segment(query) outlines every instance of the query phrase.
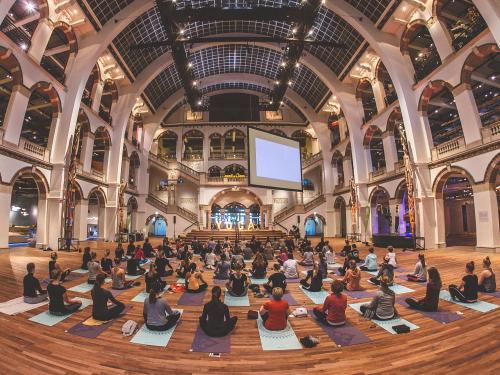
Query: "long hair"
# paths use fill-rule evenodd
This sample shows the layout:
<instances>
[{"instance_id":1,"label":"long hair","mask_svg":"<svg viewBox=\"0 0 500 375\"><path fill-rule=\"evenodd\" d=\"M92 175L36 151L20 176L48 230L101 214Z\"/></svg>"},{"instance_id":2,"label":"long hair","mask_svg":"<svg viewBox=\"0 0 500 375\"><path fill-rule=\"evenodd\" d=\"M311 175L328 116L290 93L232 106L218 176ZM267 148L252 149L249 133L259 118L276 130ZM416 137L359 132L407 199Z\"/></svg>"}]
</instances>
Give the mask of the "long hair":
<instances>
[{"instance_id":1,"label":"long hair","mask_svg":"<svg viewBox=\"0 0 500 375\"><path fill-rule=\"evenodd\" d=\"M433 284L436 288L441 289L442 285L442 283L440 275L438 270L434 267L430 267L428 270L429 279L429 283Z\"/></svg>"},{"instance_id":2,"label":"long hair","mask_svg":"<svg viewBox=\"0 0 500 375\"><path fill-rule=\"evenodd\" d=\"M419 260L422 265L423 268L426 268L425 255L423 254L419 254L418 257Z\"/></svg>"},{"instance_id":3,"label":"long hair","mask_svg":"<svg viewBox=\"0 0 500 375\"><path fill-rule=\"evenodd\" d=\"M255 261L256 266L262 267L265 266L265 262L262 253L259 252L256 254Z\"/></svg>"}]
</instances>

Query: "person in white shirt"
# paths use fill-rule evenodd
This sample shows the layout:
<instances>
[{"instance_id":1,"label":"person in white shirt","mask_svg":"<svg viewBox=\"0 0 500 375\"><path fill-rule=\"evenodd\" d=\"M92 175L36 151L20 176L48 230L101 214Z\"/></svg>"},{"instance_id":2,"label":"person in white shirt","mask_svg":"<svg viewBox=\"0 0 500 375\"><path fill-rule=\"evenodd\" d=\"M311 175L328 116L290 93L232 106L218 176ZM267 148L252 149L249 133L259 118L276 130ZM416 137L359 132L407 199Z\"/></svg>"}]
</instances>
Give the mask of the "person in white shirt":
<instances>
[{"instance_id":1,"label":"person in white shirt","mask_svg":"<svg viewBox=\"0 0 500 375\"><path fill-rule=\"evenodd\" d=\"M360 267L361 270L366 271L377 271L378 267L377 257L375 253L374 254L374 249L375 248L371 247L369 249L369 253L366 257L363 264Z\"/></svg>"},{"instance_id":2,"label":"person in white shirt","mask_svg":"<svg viewBox=\"0 0 500 375\"><path fill-rule=\"evenodd\" d=\"M303 255L303 259L298 263L303 266L312 266L313 264L313 250L311 246L307 247Z\"/></svg>"},{"instance_id":3,"label":"person in white shirt","mask_svg":"<svg viewBox=\"0 0 500 375\"><path fill-rule=\"evenodd\" d=\"M299 276L298 266L298 262L294 259L290 257L289 258L289 259L284 262L283 265L283 270L284 274L287 279L291 279L298 278Z\"/></svg>"},{"instance_id":4,"label":"person in white shirt","mask_svg":"<svg viewBox=\"0 0 500 375\"><path fill-rule=\"evenodd\" d=\"M216 257L212 250L210 249L208 249L208 251L205 257L205 268L211 270L215 268L216 258Z\"/></svg>"},{"instance_id":5,"label":"person in white shirt","mask_svg":"<svg viewBox=\"0 0 500 375\"><path fill-rule=\"evenodd\" d=\"M334 268L334 266L332 266L336 264L335 252L330 248L326 251L325 256L328 268Z\"/></svg>"},{"instance_id":6,"label":"person in white shirt","mask_svg":"<svg viewBox=\"0 0 500 375\"><path fill-rule=\"evenodd\" d=\"M393 246L388 246L387 250L388 250L387 256L389 259L388 263L394 267L392 268L397 268L397 265L396 254L394 251L394 250Z\"/></svg>"}]
</instances>

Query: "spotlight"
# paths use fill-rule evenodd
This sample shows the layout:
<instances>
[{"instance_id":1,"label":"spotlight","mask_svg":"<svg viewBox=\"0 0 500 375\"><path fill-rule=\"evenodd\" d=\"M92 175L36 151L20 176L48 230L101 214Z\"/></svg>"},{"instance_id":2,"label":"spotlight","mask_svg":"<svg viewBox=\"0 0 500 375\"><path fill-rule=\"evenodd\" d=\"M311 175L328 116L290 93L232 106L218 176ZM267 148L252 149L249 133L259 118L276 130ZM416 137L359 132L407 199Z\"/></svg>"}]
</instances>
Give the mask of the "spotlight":
<instances>
[{"instance_id":1,"label":"spotlight","mask_svg":"<svg viewBox=\"0 0 500 375\"><path fill-rule=\"evenodd\" d=\"M29 1L30 2L26 2L25 7L26 11L30 13L35 11L36 10L36 6L33 2Z\"/></svg>"},{"instance_id":2,"label":"spotlight","mask_svg":"<svg viewBox=\"0 0 500 375\"><path fill-rule=\"evenodd\" d=\"M20 48L24 51L26 51L28 48L27 44L23 43L20 45Z\"/></svg>"},{"instance_id":3,"label":"spotlight","mask_svg":"<svg viewBox=\"0 0 500 375\"><path fill-rule=\"evenodd\" d=\"M188 64L188 68L192 68L193 65L190 61Z\"/></svg>"}]
</instances>

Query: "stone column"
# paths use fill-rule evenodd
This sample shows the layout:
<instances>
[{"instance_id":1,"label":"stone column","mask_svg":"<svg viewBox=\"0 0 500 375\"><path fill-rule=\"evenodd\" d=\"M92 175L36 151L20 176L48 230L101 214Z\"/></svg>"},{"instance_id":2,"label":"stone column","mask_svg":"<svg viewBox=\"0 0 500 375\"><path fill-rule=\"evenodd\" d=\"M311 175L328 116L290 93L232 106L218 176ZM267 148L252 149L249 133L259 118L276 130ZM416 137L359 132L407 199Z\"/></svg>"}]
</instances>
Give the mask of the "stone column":
<instances>
[{"instance_id":1,"label":"stone column","mask_svg":"<svg viewBox=\"0 0 500 375\"><path fill-rule=\"evenodd\" d=\"M479 185L473 185L475 218L476 224L476 235L477 241L476 248L491 251L495 251L500 250L500 243L499 222L497 200L495 185L484 183Z\"/></svg>"},{"instance_id":2,"label":"stone column","mask_svg":"<svg viewBox=\"0 0 500 375\"><path fill-rule=\"evenodd\" d=\"M31 39L31 45L28 54L38 63L40 63L52 33L53 29L49 23L49 19L41 19L38 24L34 33Z\"/></svg>"},{"instance_id":3,"label":"stone column","mask_svg":"<svg viewBox=\"0 0 500 375\"><path fill-rule=\"evenodd\" d=\"M177 139L176 148L176 157L177 161L182 161L183 153L183 140L181 135L179 135Z\"/></svg>"},{"instance_id":4,"label":"stone column","mask_svg":"<svg viewBox=\"0 0 500 375\"><path fill-rule=\"evenodd\" d=\"M481 131L482 125L474 96L471 88L464 84L459 84L453 91L455 102L459 115L466 145L480 144L482 137Z\"/></svg>"},{"instance_id":5,"label":"stone column","mask_svg":"<svg viewBox=\"0 0 500 375\"><path fill-rule=\"evenodd\" d=\"M445 61L448 56L454 53L454 50L451 44L451 41L447 31L443 27L437 18L431 18L427 23L429 32L435 45L441 59L441 61Z\"/></svg>"},{"instance_id":6,"label":"stone column","mask_svg":"<svg viewBox=\"0 0 500 375\"><path fill-rule=\"evenodd\" d=\"M47 205L47 198L39 198L38 203L37 223L36 246L39 248L45 248L48 244L48 233L47 210L48 212Z\"/></svg>"},{"instance_id":7,"label":"stone column","mask_svg":"<svg viewBox=\"0 0 500 375\"><path fill-rule=\"evenodd\" d=\"M100 106L103 92L104 84L105 83L100 80L98 80L95 84L95 91L92 100L92 110L98 114L100 110Z\"/></svg>"},{"instance_id":8,"label":"stone column","mask_svg":"<svg viewBox=\"0 0 500 375\"><path fill-rule=\"evenodd\" d=\"M79 240L83 241L87 239L87 233L88 211L89 207L88 206L88 199L82 199L75 205L74 220L74 232L73 237Z\"/></svg>"},{"instance_id":9,"label":"stone column","mask_svg":"<svg viewBox=\"0 0 500 375\"><path fill-rule=\"evenodd\" d=\"M80 158L82 165L82 170L85 172L90 173L91 167L92 158L95 135L90 132L86 132L83 137Z\"/></svg>"},{"instance_id":10,"label":"stone column","mask_svg":"<svg viewBox=\"0 0 500 375\"><path fill-rule=\"evenodd\" d=\"M348 187L350 183L350 179L353 177L353 173L351 161L351 157L346 156L343 160L344 178L344 186L347 187Z\"/></svg>"},{"instance_id":11,"label":"stone column","mask_svg":"<svg viewBox=\"0 0 500 375\"><path fill-rule=\"evenodd\" d=\"M128 183L129 176L130 160L128 157L122 159L121 176L120 178L126 183Z\"/></svg>"},{"instance_id":12,"label":"stone column","mask_svg":"<svg viewBox=\"0 0 500 375\"><path fill-rule=\"evenodd\" d=\"M390 171L394 170L395 164L398 160L397 156L397 152L394 135L392 132L385 131L382 136L383 146L386 163L386 171Z\"/></svg>"},{"instance_id":13,"label":"stone column","mask_svg":"<svg viewBox=\"0 0 500 375\"><path fill-rule=\"evenodd\" d=\"M3 182L0 186L0 211L5 213L10 212L11 208L12 186L8 184L3 184ZM0 248L8 248L9 236L9 228L10 224L9 219L4 217L3 223L0 227Z\"/></svg>"},{"instance_id":14,"label":"stone column","mask_svg":"<svg viewBox=\"0 0 500 375\"><path fill-rule=\"evenodd\" d=\"M488 25L489 29L493 35L496 41L497 45L500 45L500 8L497 0L472 0L472 1L483 17Z\"/></svg>"},{"instance_id":15,"label":"stone column","mask_svg":"<svg viewBox=\"0 0 500 375\"><path fill-rule=\"evenodd\" d=\"M364 146L365 159L367 164L368 170L368 172L373 172L374 169L371 156L370 146L369 144Z\"/></svg>"},{"instance_id":16,"label":"stone column","mask_svg":"<svg viewBox=\"0 0 500 375\"><path fill-rule=\"evenodd\" d=\"M5 115L3 128L4 130L4 141L18 146L23 124L31 93L30 90L22 86L16 86L12 91Z\"/></svg>"},{"instance_id":17,"label":"stone column","mask_svg":"<svg viewBox=\"0 0 500 375\"><path fill-rule=\"evenodd\" d=\"M386 107L385 102L385 92L383 84L381 81L375 79L375 80L371 81L373 91L377 109L377 113L381 113L385 108Z\"/></svg>"}]
</instances>

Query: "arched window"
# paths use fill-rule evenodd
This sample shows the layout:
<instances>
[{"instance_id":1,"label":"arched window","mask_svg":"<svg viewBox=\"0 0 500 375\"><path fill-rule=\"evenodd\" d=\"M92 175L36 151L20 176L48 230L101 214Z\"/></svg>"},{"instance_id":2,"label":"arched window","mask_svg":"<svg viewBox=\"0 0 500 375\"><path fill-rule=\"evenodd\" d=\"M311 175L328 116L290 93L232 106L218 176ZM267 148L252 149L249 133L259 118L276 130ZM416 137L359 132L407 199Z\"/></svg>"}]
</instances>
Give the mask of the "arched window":
<instances>
[{"instance_id":1,"label":"arched window","mask_svg":"<svg viewBox=\"0 0 500 375\"><path fill-rule=\"evenodd\" d=\"M420 104L422 112L426 115L430 128L434 145L435 146L462 136L463 134L460 118L456 107L454 98L449 85L441 81L435 81L430 83L423 91Z\"/></svg>"},{"instance_id":2,"label":"arched window","mask_svg":"<svg viewBox=\"0 0 500 375\"><path fill-rule=\"evenodd\" d=\"M500 48L495 44L487 44L482 46L475 48L467 58L462 69L462 83L466 84L468 88L472 89L482 125L486 126L500 121Z\"/></svg>"},{"instance_id":3,"label":"arched window","mask_svg":"<svg viewBox=\"0 0 500 375\"><path fill-rule=\"evenodd\" d=\"M245 149L245 134L240 130L236 129L232 129L225 133L224 138L224 159L244 159L246 154Z\"/></svg>"},{"instance_id":4,"label":"arched window","mask_svg":"<svg viewBox=\"0 0 500 375\"><path fill-rule=\"evenodd\" d=\"M77 52L77 41L73 29L68 24L60 22L53 30L51 36L48 42L47 47L42 57L40 64L47 71L60 82L64 84L66 75L66 69L70 60Z\"/></svg>"},{"instance_id":5,"label":"arched window","mask_svg":"<svg viewBox=\"0 0 500 375\"><path fill-rule=\"evenodd\" d=\"M94 189L89 193L88 200L88 210L87 231L87 235L88 239L93 239L104 238L105 218L105 207L106 199L104 193L99 189Z\"/></svg>"},{"instance_id":6,"label":"arched window","mask_svg":"<svg viewBox=\"0 0 500 375\"><path fill-rule=\"evenodd\" d=\"M129 174L128 182L131 187L134 188L137 186L137 173L138 169L140 166L140 160L138 155L137 152L133 151L130 157Z\"/></svg>"},{"instance_id":7,"label":"arched window","mask_svg":"<svg viewBox=\"0 0 500 375\"><path fill-rule=\"evenodd\" d=\"M451 38L454 49L458 50L462 48L474 38L487 28L487 24L471 0L434 0L435 11L439 21L443 23Z\"/></svg>"},{"instance_id":8,"label":"arched window","mask_svg":"<svg viewBox=\"0 0 500 375\"><path fill-rule=\"evenodd\" d=\"M41 82L33 86L24 118L21 134L21 137L30 142L46 148L50 142L49 140L55 127L55 123L59 115L60 109L60 105L59 98L55 89L48 83Z\"/></svg>"},{"instance_id":9,"label":"arched window","mask_svg":"<svg viewBox=\"0 0 500 375\"><path fill-rule=\"evenodd\" d=\"M99 116L110 125L112 124L112 119L111 114L112 106L118 99L118 91L116 85L114 81L109 79L105 82L102 94L99 112Z\"/></svg>"},{"instance_id":10,"label":"arched window","mask_svg":"<svg viewBox=\"0 0 500 375\"><path fill-rule=\"evenodd\" d=\"M221 177L221 168L217 166L213 166L208 169L208 171L209 177L213 178L217 178Z\"/></svg>"},{"instance_id":11,"label":"arched window","mask_svg":"<svg viewBox=\"0 0 500 375\"><path fill-rule=\"evenodd\" d=\"M441 60L435 45L429 32L426 25L419 21L418 21L408 24L407 29L403 35L401 45L401 50L404 54L408 54L414 67L416 81L418 82L429 74L441 64Z\"/></svg>"},{"instance_id":12,"label":"arched window","mask_svg":"<svg viewBox=\"0 0 500 375\"><path fill-rule=\"evenodd\" d=\"M242 166L238 164L232 164L230 165L225 167L224 170L224 177L235 178L244 177L245 175L245 168Z\"/></svg>"},{"instance_id":13,"label":"arched window","mask_svg":"<svg viewBox=\"0 0 500 375\"><path fill-rule=\"evenodd\" d=\"M197 130L191 130L184 134L183 139L183 145L184 149L183 154L183 160L195 161L199 160L203 160L203 148L204 136L202 132Z\"/></svg>"},{"instance_id":14,"label":"arched window","mask_svg":"<svg viewBox=\"0 0 500 375\"><path fill-rule=\"evenodd\" d=\"M400 131L400 127L403 123L403 120L399 106L393 110L393 111L389 117L387 125L387 131L392 132L394 138L397 154L398 161L402 161L404 157L404 152L403 148L401 135Z\"/></svg>"},{"instance_id":15,"label":"arched window","mask_svg":"<svg viewBox=\"0 0 500 375\"><path fill-rule=\"evenodd\" d=\"M13 89L23 83L21 68L17 60L11 51L0 46L0 127L3 126L7 110L11 97Z\"/></svg>"},{"instance_id":16,"label":"arched window","mask_svg":"<svg viewBox=\"0 0 500 375\"><path fill-rule=\"evenodd\" d=\"M330 130L331 146L334 147L340 143L341 141L340 125L339 123L340 115L335 113L332 113L329 117L327 122L329 130Z\"/></svg>"},{"instance_id":17,"label":"arched window","mask_svg":"<svg viewBox=\"0 0 500 375\"><path fill-rule=\"evenodd\" d=\"M398 99L396 91L390 76L385 66L380 59L377 69L377 80L381 82L383 86L384 90L384 101L387 107L388 106Z\"/></svg>"},{"instance_id":18,"label":"arched window","mask_svg":"<svg viewBox=\"0 0 500 375\"><path fill-rule=\"evenodd\" d=\"M270 133L280 136L285 137L287 137L286 133L279 129L275 129L277 128L270 130Z\"/></svg>"},{"instance_id":19,"label":"arched window","mask_svg":"<svg viewBox=\"0 0 500 375\"><path fill-rule=\"evenodd\" d=\"M358 82L356 93L356 98L361 99L364 113L364 122L368 122L373 116L377 114L377 108L372 86L369 80L365 79Z\"/></svg>"},{"instance_id":20,"label":"arched window","mask_svg":"<svg viewBox=\"0 0 500 375\"><path fill-rule=\"evenodd\" d=\"M337 151L333 154L332 159L332 167L336 170L337 176L337 182L336 187L339 186L344 186L344 176L343 159L342 154L338 151Z\"/></svg>"},{"instance_id":21,"label":"arched window","mask_svg":"<svg viewBox=\"0 0 500 375\"><path fill-rule=\"evenodd\" d=\"M166 160L176 160L177 141L178 137L177 134L171 131L167 130L161 134L158 138L158 156Z\"/></svg>"},{"instance_id":22,"label":"arched window","mask_svg":"<svg viewBox=\"0 0 500 375\"><path fill-rule=\"evenodd\" d=\"M386 163L381 130L377 127L372 125L367 131L365 135L364 143L365 147L368 147L370 152L372 168L374 172L375 171L382 169L386 167Z\"/></svg>"},{"instance_id":23,"label":"arched window","mask_svg":"<svg viewBox=\"0 0 500 375\"><path fill-rule=\"evenodd\" d=\"M210 159L222 159L222 137L219 133L215 133L210 135L209 140L210 138Z\"/></svg>"},{"instance_id":24,"label":"arched window","mask_svg":"<svg viewBox=\"0 0 500 375\"><path fill-rule=\"evenodd\" d=\"M95 134L92 157L91 166L91 170L98 173L100 175L106 172L106 169L108 161L109 151L111 144L111 140L108 132L104 127L100 127L96 129Z\"/></svg>"},{"instance_id":25,"label":"arched window","mask_svg":"<svg viewBox=\"0 0 500 375\"><path fill-rule=\"evenodd\" d=\"M292 139L299 142L301 152L302 160L306 160L312 156L312 138L311 134L303 130L297 130L292 134L291 139Z\"/></svg>"},{"instance_id":26,"label":"arched window","mask_svg":"<svg viewBox=\"0 0 500 375\"><path fill-rule=\"evenodd\" d=\"M386 234L391 233L392 216L393 214L390 210L389 201L390 197L386 190L382 188L379 188L372 193L371 201L372 221L372 234Z\"/></svg>"}]
</instances>

